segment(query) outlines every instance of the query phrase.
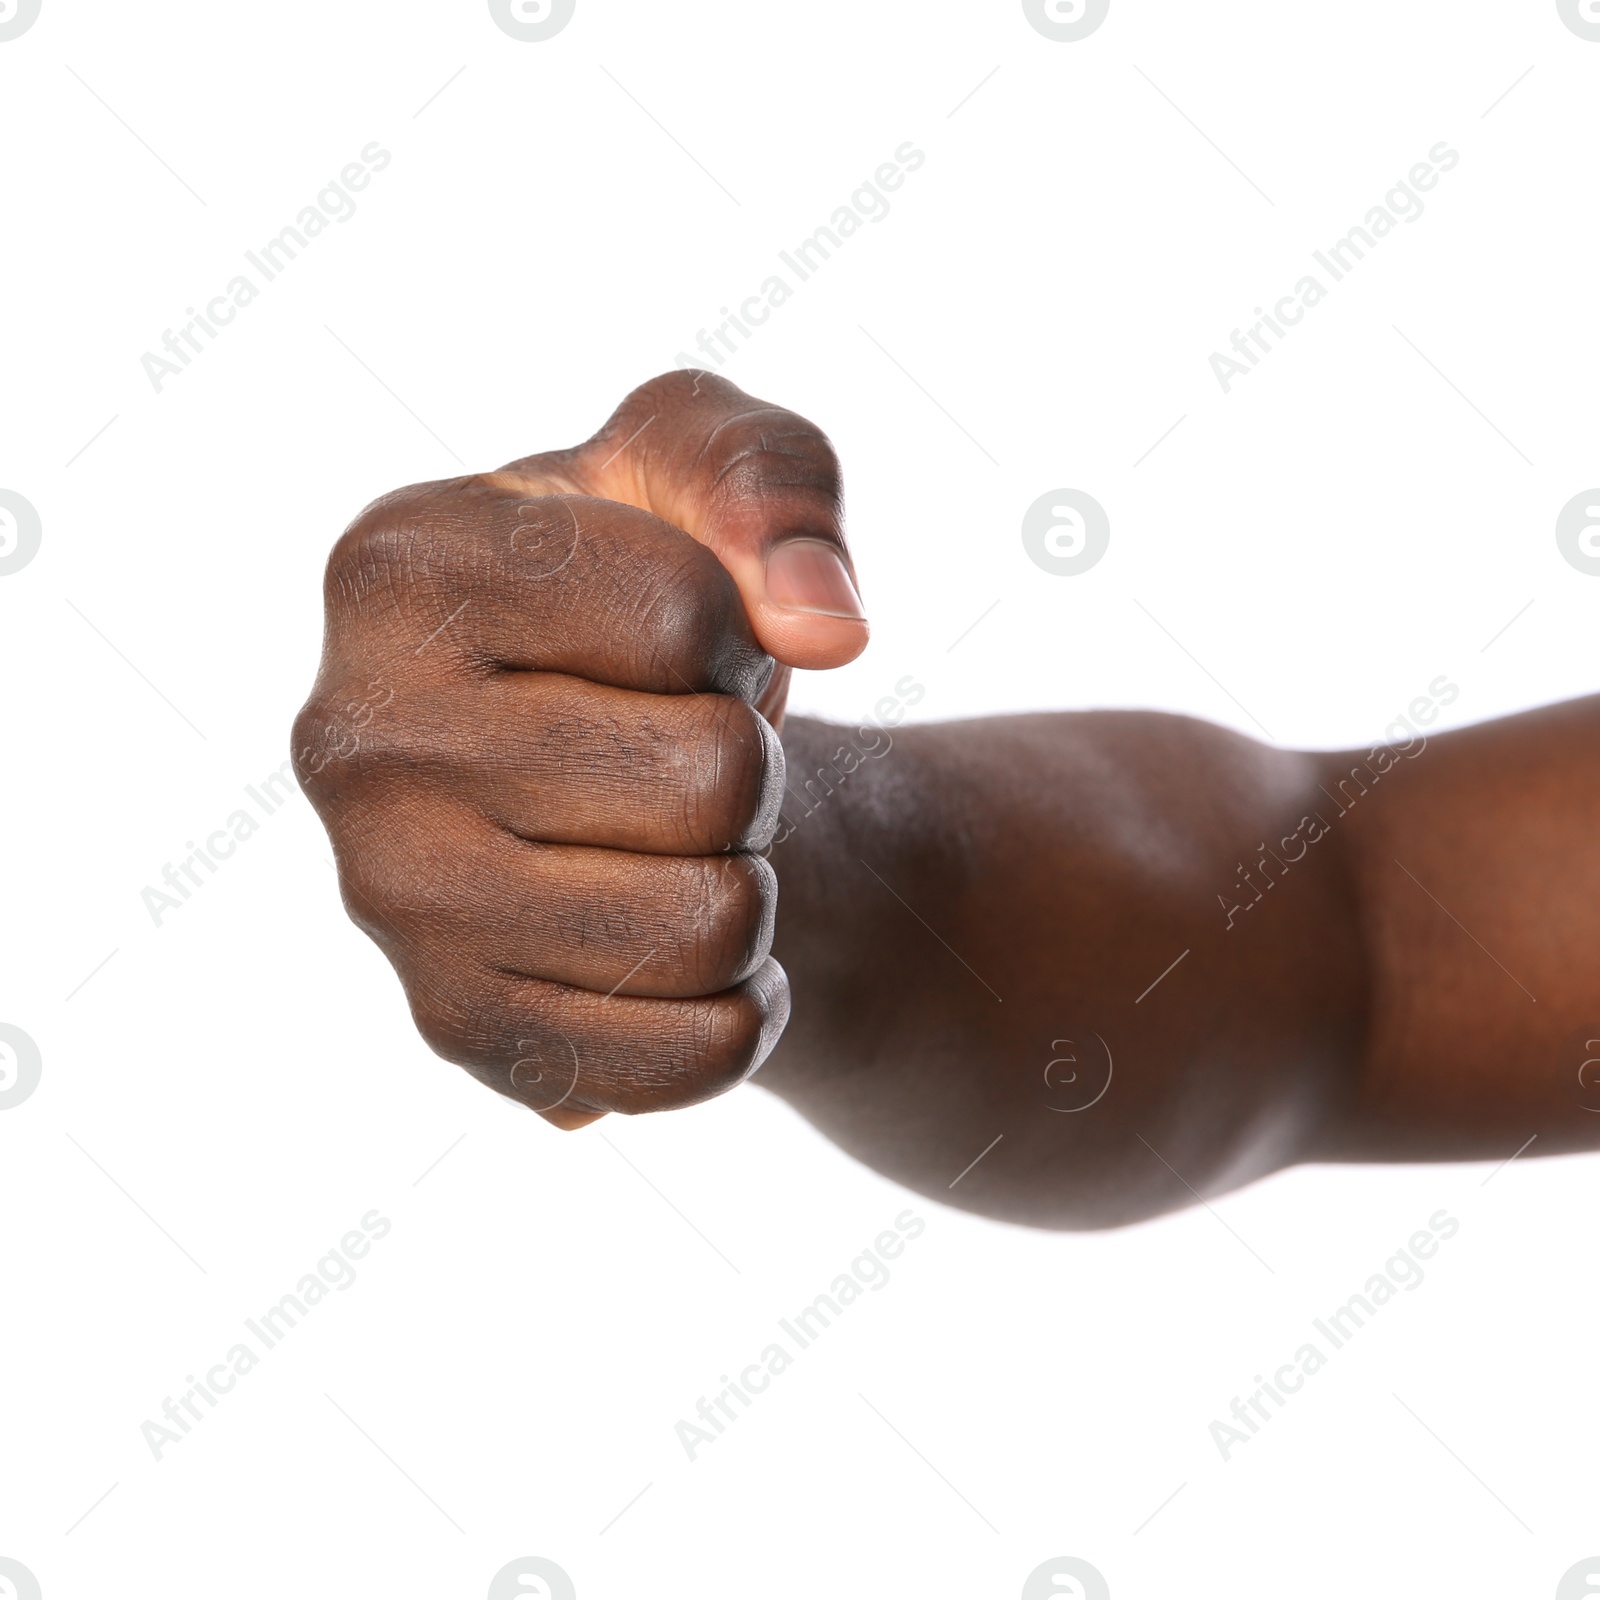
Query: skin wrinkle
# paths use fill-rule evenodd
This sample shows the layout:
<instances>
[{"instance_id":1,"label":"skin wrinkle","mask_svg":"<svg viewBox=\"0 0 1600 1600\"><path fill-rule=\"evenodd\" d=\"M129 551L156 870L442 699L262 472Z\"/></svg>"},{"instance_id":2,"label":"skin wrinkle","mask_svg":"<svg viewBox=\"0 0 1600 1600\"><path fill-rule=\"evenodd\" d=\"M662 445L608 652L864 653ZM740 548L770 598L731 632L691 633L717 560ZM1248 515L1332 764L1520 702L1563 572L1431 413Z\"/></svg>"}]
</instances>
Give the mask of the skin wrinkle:
<instances>
[{"instance_id":1,"label":"skin wrinkle","mask_svg":"<svg viewBox=\"0 0 1600 1600\"><path fill-rule=\"evenodd\" d=\"M771 436L761 433L753 443L738 449L726 459L711 481L710 488L713 495L723 491L727 479L755 463L757 470L750 474L763 491L791 487L828 494L831 486L824 481L816 480L787 482L760 468L760 464L772 459L805 463L807 459L801 450L783 451ZM778 441L789 436L779 435Z\"/></svg>"},{"instance_id":2,"label":"skin wrinkle","mask_svg":"<svg viewBox=\"0 0 1600 1600\"><path fill-rule=\"evenodd\" d=\"M700 473L705 470L724 433L728 429L750 417L768 414L776 408L756 404L721 418L706 435L691 465L691 472ZM714 490L722 474L718 473L712 477L710 487Z\"/></svg>"},{"instance_id":3,"label":"skin wrinkle","mask_svg":"<svg viewBox=\"0 0 1600 1600\"><path fill-rule=\"evenodd\" d=\"M685 819L685 837L702 837L707 830L704 825L704 809L725 792L721 781L726 723L713 730L708 740L697 740L692 747L692 777L686 788L690 813ZM708 759L710 772L704 772ZM732 828L725 833L735 833Z\"/></svg>"},{"instance_id":4,"label":"skin wrinkle","mask_svg":"<svg viewBox=\"0 0 1600 1600\"><path fill-rule=\"evenodd\" d=\"M495 819L524 837L539 836L532 817L577 798L579 783L609 798L605 810L617 820L640 810L639 783L644 780L646 815L654 814L659 797L680 794L682 811L671 836L704 852L718 850L745 830L759 795L759 770L749 770L742 780L710 789L683 748L685 737L693 741L689 751L703 747L718 748L723 740L714 723L699 734L689 731L711 715L695 709L674 728L648 725L625 734L612 720L597 726L561 716L546 723L531 748L522 748L522 735L498 760L479 758L470 765L481 778L502 771L521 774L515 789L550 797L534 803L532 814L512 815L503 799L490 809ZM762 753L758 741L741 742L739 766L751 769Z\"/></svg>"},{"instance_id":5,"label":"skin wrinkle","mask_svg":"<svg viewBox=\"0 0 1600 1600\"><path fill-rule=\"evenodd\" d=\"M634 913L628 918L604 899L604 879L587 879L588 887L571 887L572 899L553 904L522 899L504 927L486 936L472 905L483 897L477 887L450 907L444 919L476 944L530 944L568 953L593 949L599 956L589 981L604 988L633 969L647 950L667 953L667 961L655 960L632 976L621 992L658 993L664 981L678 994L717 992L742 980L765 958L771 939L770 897L765 894L765 863L712 857L679 861L658 857L649 887L634 881ZM556 857L597 856L602 852L548 851ZM521 964L500 964L498 970L532 976Z\"/></svg>"}]
</instances>

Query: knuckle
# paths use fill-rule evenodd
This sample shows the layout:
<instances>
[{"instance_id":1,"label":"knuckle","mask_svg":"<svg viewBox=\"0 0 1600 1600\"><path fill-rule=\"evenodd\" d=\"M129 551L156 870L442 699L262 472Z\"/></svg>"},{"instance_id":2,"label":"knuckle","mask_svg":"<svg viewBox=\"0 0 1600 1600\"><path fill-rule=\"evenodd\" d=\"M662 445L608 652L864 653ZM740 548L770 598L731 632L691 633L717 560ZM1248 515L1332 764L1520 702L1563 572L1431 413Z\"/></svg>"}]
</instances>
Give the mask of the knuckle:
<instances>
[{"instance_id":1,"label":"knuckle","mask_svg":"<svg viewBox=\"0 0 1600 1600\"><path fill-rule=\"evenodd\" d=\"M713 492L739 499L764 498L783 492L799 492L836 501L840 494L840 468L832 443L820 428L796 414L778 407L760 407L727 420L713 433L707 458L713 474Z\"/></svg>"},{"instance_id":2,"label":"knuckle","mask_svg":"<svg viewBox=\"0 0 1600 1600\"><path fill-rule=\"evenodd\" d=\"M703 1099L728 1091L746 1079L762 1061L769 1042L771 1014L757 989L748 983L729 992L693 1002L698 1068L696 1075Z\"/></svg>"},{"instance_id":3,"label":"knuckle","mask_svg":"<svg viewBox=\"0 0 1600 1600\"><path fill-rule=\"evenodd\" d=\"M714 994L733 988L751 974L766 958L773 937L776 897L776 875L768 864L756 857L732 856L695 864L689 889L690 899L679 920L676 967L700 994Z\"/></svg>"},{"instance_id":4,"label":"knuckle","mask_svg":"<svg viewBox=\"0 0 1600 1600\"><path fill-rule=\"evenodd\" d=\"M315 802L323 800L338 790L340 772L388 729L392 732L391 719L379 716L394 698L394 688L384 675L344 677L320 682L295 719L292 732L292 757L299 780Z\"/></svg>"},{"instance_id":5,"label":"knuckle","mask_svg":"<svg viewBox=\"0 0 1600 1600\"><path fill-rule=\"evenodd\" d=\"M321 798L326 786L324 775L332 757L326 735L329 722L326 705L320 692L314 692L296 716L291 731L291 758L298 781L314 804Z\"/></svg>"},{"instance_id":6,"label":"knuckle","mask_svg":"<svg viewBox=\"0 0 1600 1600\"><path fill-rule=\"evenodd\" d=\"M640 384L626 395L594 440L608 444L613 435L636 426L644 417L657 416L681 425L702 418L746 398L730 381L699 369L683 368L662 373Z\"/></svg>"},{"instance_id":7,"label":"knuckle","mask_svg":"<svg viewBox=\"0 0 1600 1600\"><path fill-rule=\"evenodd\" d=\"M832 442L819 426L791 410L750 397L727 380L702 370L685 369L662 374L639 386L626 397L596 440L609 442L613 434L637 425L637 419L665 415L686 432L696 451L695 466L709 470L711 483L733 495L745 495L772 490L802 490L837 499L840 491L840 468Z\"/></svg>"},{"instance_id":8,"label":"knuckle","mask_svg":"<svg viewBox=\"0 0 1600 1600\"><path fill-rule=\"evenodd\" d=\"M414 536L406 514L416 505L415 491L401 490L381 497L363 509L336 541L329 557L325 587L330 616L343 606L358 604L375 591L392 587L407 568Z\"/></svg>"},{"instance_id":9,"label":"knuckle","mask_svg":"<svg viewBox=\"0 0 1600 1600\"><path fill-rule=\"evenodd\" d=\"M398 719L365 728L341 743L343 767L347 770L349 787L359 790L374 788L388 789L438 773L451 765L449 744L440 728L410 719Z\"/></svg>"},{"instance_id":10,"label":"knuckle","mask_svg":"<svg viewBox=\"0 0 1600 1600\"><path fill-rule=\"evenodd\" d=\"M407 983L458 972L485 949L484 932L503 925L511 911L502 881L460 835L455 807L402 797L366 801L342 811L330 832L334 842L339 888L347 914L378 944Z\"/></svg>"},{"instance_id":11,"label":"knuckle","mask_svg":"<svg viewBox=\"0 0 1600 1600\"><path fill-rule=\"evenodd\" d=\"M417 589L460 586L468 570L476 531L485 519L517 503L514 495L484 474L415 484L384 494L364 508L342 533L330 552L325 581L325 601L330 618L336 619L358 608L388 601L403 611L415 603Z\"/></svg>"},{"instance_id":12,"label":"knuckle","mask_svg":"<svg viewBox=\"0 0 1600 1600\"><path fill-rule=\"evenodd\" d=\"M469 1029L468 1017L463 1008L432 989L413 989L409 995L412 1017L418 1033L430 1050L444 1059L459 1064L466 1064Z\"/></svg>"},{"instance_id":13,"label":"knuckle","mask_svg":"<svg viewBox=\"0 0 1600 1600\"><path fill-rule=\"evenodd\" d=\"M686 541L650 575L648 593L642 607L636 636L655 654L672 664L679 681L720 682L719 671L738 670L752 650L743 609L734 581L713 553L704 546Z\"/></svg>"},{"instance_id":14,"label":"knuckle","mask_svg":"<svg viewBox=\"0 0 1600 1600\"><path fill-rule=\"evenodd\" d=\"M769 736L758 713L741 700L722 696L705 696L697 703L693 725L680 750L684 834L708 854L737 847L747 838L768 807L771 769Z\"/></svg>"},{"instance_id":15,"label":"knuckle","mask_svg":"<svg viewBox=\"0 0 1600 1600\"><path fill-rule=\"evenodd\" d=\"M430 794L460 799L481 787L485 769L518 758L527 744L481 703L474 684L456 685L405 680L398 694L383 676L370 679L362 675L339 690L328 735L338 754L336 783L354 793L415 798L425 787Z\"/></svg>"},{"instance_id":16,"label":"knuckle","mask_svg":"<svg viewBox=\"0 0 1600 1600\"><path fill-rule=\"evenodd\" d=\"M440 963L412 975L407 983L408 1000L418 1033L434 1054L465 1068L488 1085L507 1093L515 1081L513 1070L523 1058L548 1053L553 1042L566 1038L548 1024L541 1001L526 993L514 993L479 974Z\"/></svg>"},{"instance_id":17,"label":"knuckle","mask_svg":"<svg viewBox=\"0 0 1600 1600\"><path fill-rule=\"evenodd\" d=\"M415 875L396 875L391 859L385 853L360 849L342 848L337 850L340 895L348 917L380 947L405 978L409 952L414 948L418 931L417 917L413 914Z\"/></svg>"}]
</instances>

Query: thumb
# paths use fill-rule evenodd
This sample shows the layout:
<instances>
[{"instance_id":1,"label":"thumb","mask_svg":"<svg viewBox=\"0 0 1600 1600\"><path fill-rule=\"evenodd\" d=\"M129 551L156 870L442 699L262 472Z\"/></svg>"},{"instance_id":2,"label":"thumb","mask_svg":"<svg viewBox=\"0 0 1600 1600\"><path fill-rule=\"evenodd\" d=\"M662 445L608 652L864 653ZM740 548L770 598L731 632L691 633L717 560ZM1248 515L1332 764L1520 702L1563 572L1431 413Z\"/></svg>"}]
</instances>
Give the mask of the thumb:
<instances>
[{"instance_id":1,"label":"thumb","mask_svg":"<svg viewBox=\"0 0 1600 1600\"><path fill-rule=\"evenodd\" d=\"M868 626L844 536L841 475L832 445L822 430L796 414L755 399L726 380L704 372L678 371L655 378L632 392L594 438L566 455L567 468L589 493L633 504L671 521L712 550L735 580L759 644L782 665L813 670L838 667L858 657L868 641Z\"/></svg>"}]
</instances>

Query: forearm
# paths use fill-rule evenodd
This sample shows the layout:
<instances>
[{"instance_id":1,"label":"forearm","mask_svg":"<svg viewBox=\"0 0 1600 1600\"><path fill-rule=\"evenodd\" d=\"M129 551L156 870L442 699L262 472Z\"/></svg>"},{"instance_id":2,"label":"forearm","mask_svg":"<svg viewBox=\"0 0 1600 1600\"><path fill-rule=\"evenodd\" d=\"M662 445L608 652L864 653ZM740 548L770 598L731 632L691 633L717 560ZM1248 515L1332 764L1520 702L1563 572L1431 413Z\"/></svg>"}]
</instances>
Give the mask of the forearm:
<instances>
[{"instance_id":1,"label":"forearm","mask_svg":"<svg viewBox=\"0 0 1600 1600\"><path fill-rule=\"evenodd\" d=\"M902 730L890 751L840 778L850 731L795 721L786 736L792 798L774 859L781 881L777 952L793 982L794 1018L762 1080L863 1160L930 1194L1011 1219L1068 1227L1128 1220L1211 1194L1296 1160L1476 1159L1505 1155L1537 1134L1537 1154L1600 1146L1600 1084L1583 1063L1600 1056L1600 973L1592 933L1600 891L1600 699L1589 698L1391 749L1312 755L1276 751L1182 718L1111 713L1004 718ZM952 1190L947 1186L999 1134L1002 1142Z\"/></svg>"},{"instance_id":2,"label":"forearm","mask_svg":"<svg viewBox=\"0 0 1600 1600\"><path fill-rule=\"evenodd\" d=\"M1600 961L1596 957L1595 920L1600 901L1600 840L1595 821L1600 794L1600 699L1590 697L1428 739L1380 773L1370 751L1324 757L1322 811L1345 842L1373 976L1369 1048L1346 1114L1327 1120L1312 1153L1330 1159L1503 1159L1536 1134L1532 1155L1600 1146L1600 1097L1591 1066L1585 1087L1579 1085L1579 1065L1600 1053Z\"/></svg>"},{"instance_id":3,"label":"forearm","mask_svg":"<svg viewBox=\"0 0 1600 1600\"><path fill-rule=\"evenodd\" d=\"M1147 714L1097 713L999 718L898 730L890 751L846 773L852 731L794 719L785 732L791 801L772 858L781 882L775 953L790 975L794 1009L787 1034L758 1078L864 1161L923 1192L990 1214L1047 1226L1105 1226L1181 1206L1299 1159L1330 1119L1347 1117L1367 1015L1359 917L1337 839L1308 850L1268 912L1228 918L1221 903L1257 844L1290 834L1311 807L1321 773L1315 758L1275 750L1187 719ZM951 1189L950 1184L998 1135L1002 1141Z\"/></svg>"}]
</instances>

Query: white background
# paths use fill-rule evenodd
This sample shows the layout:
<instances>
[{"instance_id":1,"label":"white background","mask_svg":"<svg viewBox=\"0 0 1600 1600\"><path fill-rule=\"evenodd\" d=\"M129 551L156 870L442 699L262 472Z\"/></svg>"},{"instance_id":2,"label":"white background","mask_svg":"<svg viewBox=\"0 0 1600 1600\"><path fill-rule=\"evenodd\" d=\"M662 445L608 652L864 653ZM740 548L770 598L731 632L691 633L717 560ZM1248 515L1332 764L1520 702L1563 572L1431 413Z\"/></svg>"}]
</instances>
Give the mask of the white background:
<instances>
[{"instance_id":1,"label":"white background","mask_svg":"<svg viewBox=\"0 0 1600 1600\"><path fill-rule=\"evenodd\" d=\"M1091 1560L1118 1596L1552 1595L1564 1570L1595 1551L1595 1160L1290 1173L1185 1215L1105 1236L1046 1235L982 1222L910 1197L849 1161L756 1087L695 1111L560 1135L426 1052L383 958L342 915L320 825L297 795L158 928L139 896L281 762L319 650L321 562L343 522L379 491L575 441L759 283L906 139L927 162L725 369L742 386L821 422L840 448L874 644L855 666L797 684L799 708L857 718L908 671L928 687L917 717L1109 704L1184 709L1290 745L1368 742L1441 672L1461 686L1450 724L1592 690L1596 581L1562 562L1552 532L1559 507L1597 480L1594 203L1600 56L1544 0L1446 5L1114 2L1106 25L1081 44L1046 41L1015 5L588 1L550 43L512 41L479 4L45 4L38 24L0 49L4 324L0 483L39 508L42 552L0 585L7 766L0 1017L39 1041L42 1086L0 1120L0 1553L29 1566L48 1600L77 1596L482 1596L501 1565L526 1553L560 1562L582 1596L1013 1595L1048 1556ZM351 1288L330 1298L158 1464L139 1430L373 1207L393 1222ZM894 1270L692 1464L673 1430L910 1204L928 1225ZM1442 1206L1461 1232L1272 1423L1224 1464L1207 1429ZM393 154L348 221L332 226L159 395L139 363L373 139ZM1460 165L1228 396L1206 363L1442 139ZM1037 495L1070 485L1110 513L1111 552L1089 575L1051 578L1025 558L1018 525Z\"/></svg>"}]
</instances>

